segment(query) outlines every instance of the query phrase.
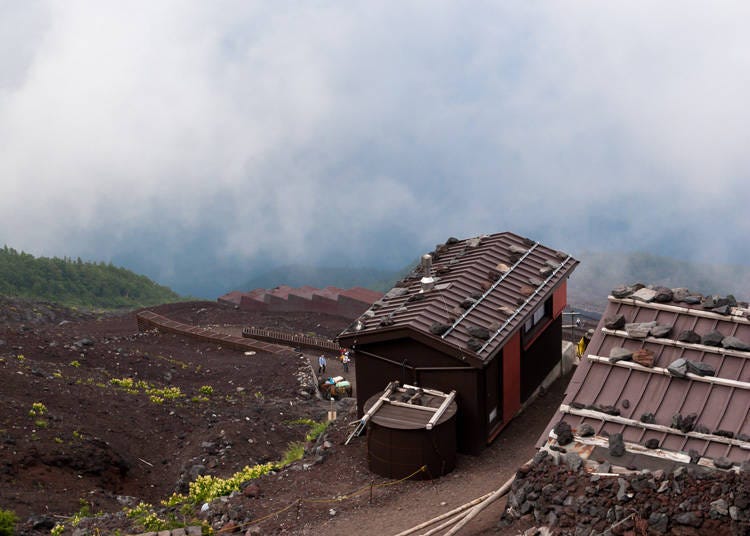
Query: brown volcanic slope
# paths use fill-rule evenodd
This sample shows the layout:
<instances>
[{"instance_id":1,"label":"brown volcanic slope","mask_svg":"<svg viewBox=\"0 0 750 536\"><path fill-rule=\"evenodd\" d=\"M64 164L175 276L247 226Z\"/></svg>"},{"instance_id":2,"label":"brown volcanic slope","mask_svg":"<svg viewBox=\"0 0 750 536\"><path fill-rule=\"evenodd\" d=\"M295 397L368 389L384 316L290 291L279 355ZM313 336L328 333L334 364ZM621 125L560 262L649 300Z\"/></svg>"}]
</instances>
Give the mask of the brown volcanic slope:
<instances>
[{"instance_id":1,"label":"brown volcanic slope","mask_svg":"<svg viewBox=\"0 0 750 536\"><path fill-rule=\"evenodd\" d=\"M0 383L4 407L0 419L0 508L13 510L23 520L36 514L39 528L49 534L50 518L79 511L83 500L93 512L121 510L125 495L156 504L191 479L187 472L194 466L204 466L209 473L227 476L247 465L278 460L289 442L303 439L307 428L288 423L295 418L321 418L321 412L299 395L298 369L307 362L297 357L281 357L258 353L251 356L181 336L154 332L138 333L134 314L98 316L43 304L4 300L0 314ZM333 337L345 327L349 320L327 315L304 313L247 313L212 302L169 304L151 309L181 322L204 325L256 325ZM133 393L111 382L127 378L144 381L154 388L178 387L184 396L176 400L155 401L142 388ZM203 385L214 388L207 401L193 401ZM29 414L37 403L43 404L47 411Z\"/></svg>"}]
</instances>

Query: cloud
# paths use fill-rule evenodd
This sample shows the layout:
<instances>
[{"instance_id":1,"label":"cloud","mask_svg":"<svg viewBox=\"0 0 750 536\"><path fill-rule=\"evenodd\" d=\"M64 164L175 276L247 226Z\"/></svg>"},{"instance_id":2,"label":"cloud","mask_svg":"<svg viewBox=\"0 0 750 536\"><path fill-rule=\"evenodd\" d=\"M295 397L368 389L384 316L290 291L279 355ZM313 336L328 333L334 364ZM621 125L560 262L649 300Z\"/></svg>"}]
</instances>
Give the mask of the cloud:
<instances>
[{"instance_id":1,"label":"cloud","mask_svg":"<svg viewBox=\"0 0 750 536\"><path fill-rule=\"evenodd\" d=\"M704 260L750 262L742 242L750 229L750 219L742 218L748 193L750 123L744 101L750 87L746 4L681 2L472 4L471 9L448 2L271 2L68 2L0 3L0 241L31 253L120 260L172 285L214 265L256 266L278 262L404 263L449 237L512 229L565 250L645 249Z\"/></svg>"}]
</instances>

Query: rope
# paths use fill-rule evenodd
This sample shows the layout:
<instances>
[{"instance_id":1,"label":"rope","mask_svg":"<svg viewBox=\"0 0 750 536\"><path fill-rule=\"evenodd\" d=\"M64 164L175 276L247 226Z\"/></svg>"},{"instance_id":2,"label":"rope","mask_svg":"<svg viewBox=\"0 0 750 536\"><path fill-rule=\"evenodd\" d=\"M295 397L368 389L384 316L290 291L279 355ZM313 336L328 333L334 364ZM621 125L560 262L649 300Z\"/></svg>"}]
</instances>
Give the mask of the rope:
<instances>
[{"instance_id":1,"label":"rope","mask_svg":"<svg viewBox=\"0 0 750 536\"><path fill-rule=\"evenodd\" d=\"M373 489L388 487L405 481L412 478L421 472L427 471L427 467L424 465L411 474L398 480L389 481L378 484L373 484L364 486L348 494L339 496L332 498L319 498L305 499L299 498L285 507L270 513L262 517L242 524L234 525L226 530L220 529L216 533L226 533L233 532L239 529L255 525L284 512L296 505L300 505L303 503L320 504L327 503L335 503L354 498L364 492Z\"/></svg>"}]
</instances>

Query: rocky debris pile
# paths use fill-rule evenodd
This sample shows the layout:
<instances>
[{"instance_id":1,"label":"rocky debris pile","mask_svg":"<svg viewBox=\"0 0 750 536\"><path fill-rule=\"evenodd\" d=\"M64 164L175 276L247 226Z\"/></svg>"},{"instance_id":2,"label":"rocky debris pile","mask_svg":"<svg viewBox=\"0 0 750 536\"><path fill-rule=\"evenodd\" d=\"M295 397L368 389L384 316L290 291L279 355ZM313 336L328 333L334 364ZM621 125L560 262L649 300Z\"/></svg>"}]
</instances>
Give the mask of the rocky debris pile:
<instances>
[{"instance_id":1,"label":"rocky debris pile","mask_svg":"<svg viewBox=\"0 0 750 536\"><path fill-rule=\"evenodd\" d=\"M305 399L311 399L317 392L317 385L315 379L309 360L304 354L300 354L297 369L295 373L295 377L299 383L299 389L297 393L300 398Z\"/></svg>"},{"instance_id":2,"label":"rocky debris pile","mask_svg":"<svg viewBox=\"0 0 750 536\"><path fill-rule=\"evenodd\" d=\"M581 536L593 534L647 534L651 535L750 534L750 462L744 463L739 472L726 472L705 469L696 465L680 466L670 472L659 470L622 475L614 474L609 463L584 462L576 452L562 453L539 451L533 461L519 468L500 521L500 527L519 526L545 528L548 534L560 534ZM589 473L586 466L593 467L594 471Z\"/></svg>"},{"instance_id":3,"label":"rocky debris pile","mask_svg":"<svg viewBox=\"0 0 750 536\"><path fill-rule=\"evenodd\" d=\"M733 314L733 309L740 307L746 310L749 305L745 302L738 302L732 294L726 296L712 295L705 296L701 294L693 292L686 288L677 288L671 289L666 287L653 285L646 286L640 283L617 287L611 290L611 296L619 299L628 298L646 302L665 303L673 302L688 305L699 305L705 310L725 315Z\"/></svg>"}]
</instances>

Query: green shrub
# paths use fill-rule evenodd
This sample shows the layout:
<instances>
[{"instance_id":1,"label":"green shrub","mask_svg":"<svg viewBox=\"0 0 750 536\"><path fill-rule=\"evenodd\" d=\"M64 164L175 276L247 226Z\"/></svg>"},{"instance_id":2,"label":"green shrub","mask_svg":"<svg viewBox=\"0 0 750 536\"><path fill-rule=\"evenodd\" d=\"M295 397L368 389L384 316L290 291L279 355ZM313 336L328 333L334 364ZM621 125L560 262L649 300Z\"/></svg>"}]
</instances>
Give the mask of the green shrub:
<instances>
[{"instance_id":1,"label":"green shrub","mask_svg":"<svg viewBox=\"0 0 750 536\"><path fill-rule=\"evenodd\" d=\"M13 511L9 510L0 509L0 536L13 536L15 532L15 524L17 523L18 519Z\"/></svg>"},{"instance_id":2,"label":"green shrub","mask_svg":"<svg viewBox=\"0 0 750 536\"><path fill-rule=\"evenodd\" d=\"M301 442L293 442L288 445L288 448L284 455L282 459L279 463L282 467L299 460L303 458L304 454L304 444Z\"/></svg>"}]
</instances>

